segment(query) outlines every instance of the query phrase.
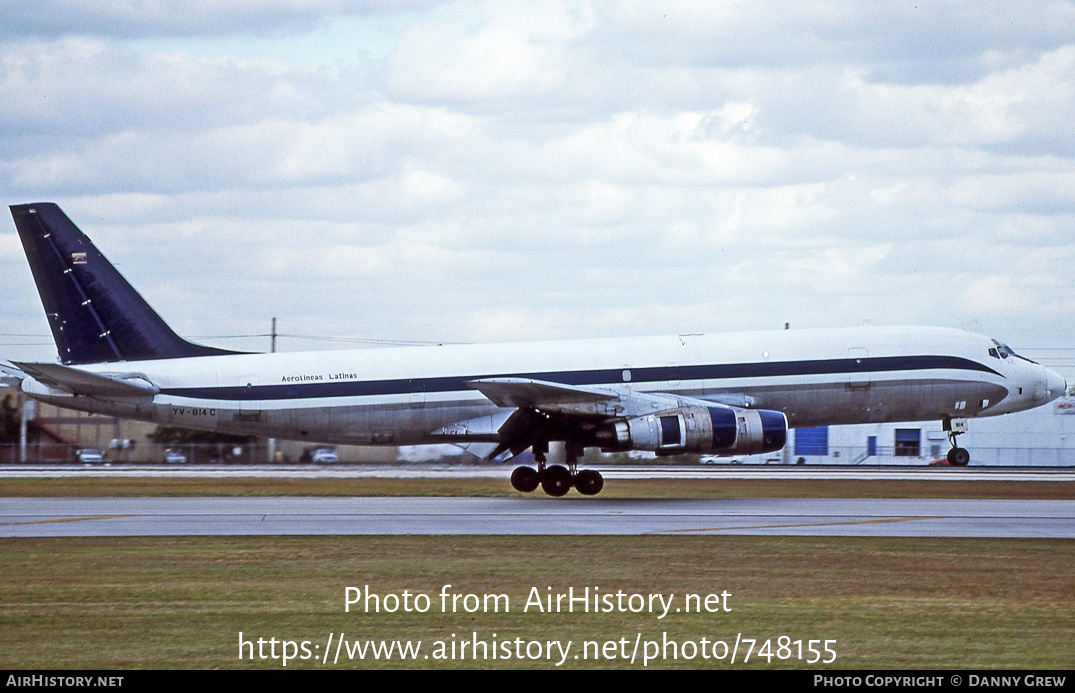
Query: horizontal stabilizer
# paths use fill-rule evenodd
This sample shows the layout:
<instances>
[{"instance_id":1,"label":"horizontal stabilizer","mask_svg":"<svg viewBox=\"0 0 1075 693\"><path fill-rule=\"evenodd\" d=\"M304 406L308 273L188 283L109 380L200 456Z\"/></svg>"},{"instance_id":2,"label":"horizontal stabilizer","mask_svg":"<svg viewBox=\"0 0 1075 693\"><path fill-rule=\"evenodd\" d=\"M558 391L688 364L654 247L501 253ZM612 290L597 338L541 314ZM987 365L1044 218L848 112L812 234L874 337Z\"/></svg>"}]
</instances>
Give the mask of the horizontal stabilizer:
<instances>
[{"instance_id":1,"label":"horizontal stabilizer","mask_svg":"<svg viewBox=\"0 0 1075 693\"><path fill-rule=\"evenodd\" d=\"M17 386L27 377L25 373L10 363L5 361L0 361L0 387L13 387Z\"/></svg>"},{"instance_id":2,"label":"horizontal stabilizer","mask_svg":"<svg viewBox=\"0 0 1075 693\"><path fill-rule=\"evenodd\" d=\"M75 394L96 397L151 397L158 393L159 389L139 374L97 374L58 364L48 363L16 363L15 365L41 384Z\"/></svg>"},{"instance_id":3,"label":"horizontal stabilizer","mask_svg":"<svg viewBox=\"0 0 1075 693\"><path fill-rule=\"evenodd\" d=\"M470 381L467 385L478 390L497 406L504 407L520 407L537 408L551 406L589 403L619 399L621 395L612 391L595 388L588 388L522 378L489 378Z\"/></svg>"}]
</instances>

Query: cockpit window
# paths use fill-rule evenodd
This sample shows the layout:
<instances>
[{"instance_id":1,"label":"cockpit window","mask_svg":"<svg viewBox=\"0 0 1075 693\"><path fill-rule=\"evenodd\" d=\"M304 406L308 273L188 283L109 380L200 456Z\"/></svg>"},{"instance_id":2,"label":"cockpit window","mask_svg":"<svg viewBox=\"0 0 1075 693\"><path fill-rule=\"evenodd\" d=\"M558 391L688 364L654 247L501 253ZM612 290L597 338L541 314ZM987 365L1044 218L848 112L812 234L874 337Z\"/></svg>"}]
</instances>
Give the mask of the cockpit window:
<instances>
[{"instance_id":1,"label":"cockpit window","mask_svg":"<svg viewBox=\"0 0 1075 693\"><path fill-rule=\"evenodd\" d=\"M1014 357L1030 363L1037 363L1033 361L1017 354L1008 346L994 339L992 340L996 347L989 349L989 354L995 358L999 358L1006 359L1010 357Z\"/></svg>"}]
</instances>

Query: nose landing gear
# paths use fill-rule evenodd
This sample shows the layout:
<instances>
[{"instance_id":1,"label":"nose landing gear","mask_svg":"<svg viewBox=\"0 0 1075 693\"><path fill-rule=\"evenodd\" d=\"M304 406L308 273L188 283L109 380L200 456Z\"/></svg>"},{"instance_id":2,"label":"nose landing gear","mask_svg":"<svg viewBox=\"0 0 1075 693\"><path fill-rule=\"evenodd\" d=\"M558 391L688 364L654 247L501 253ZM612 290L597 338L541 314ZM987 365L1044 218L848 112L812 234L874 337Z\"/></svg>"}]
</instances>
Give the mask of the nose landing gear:
<instances>
[{"instance_id":1,"label":"nose landing gear","mask_svg":"<svg viewBox=\"0 0 1075 693\"><path fill-rule=\"evenodd\" d=\"M967 449L959 447L957 441L957 437L967 431L967 419L954 419L946 418L943 422L943 429L948 432L948 438L952 447L947 454L946 458L950 465L954 466L963 467L968 465L970 460L970 453Z\"/></svg>"},{"instance_id":2,"label":"nose landing gear","mask_svg":"<svg viewBox=\"0 0 1075 693\"><path fill-rule=\"evenodd\" d=\"M966 449L957 446L955 442L955 435L950 433L949 438L953 446L947 453L946 458L950 465L962 467L968 465L970 460L970 452Z\"/></svg>"}]
</instances>

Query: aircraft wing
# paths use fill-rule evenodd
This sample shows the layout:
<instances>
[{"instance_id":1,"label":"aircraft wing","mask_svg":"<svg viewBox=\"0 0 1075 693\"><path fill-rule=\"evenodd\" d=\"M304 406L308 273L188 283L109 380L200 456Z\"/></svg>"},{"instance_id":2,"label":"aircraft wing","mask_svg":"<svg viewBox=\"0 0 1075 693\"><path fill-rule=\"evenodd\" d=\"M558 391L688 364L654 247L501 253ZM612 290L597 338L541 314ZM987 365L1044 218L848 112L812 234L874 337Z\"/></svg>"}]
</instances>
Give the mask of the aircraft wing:
<instances>
[{"instance_id":1,"label":"aircraft wing","mask_svg":"<svg viewBox=\"0 0 1075 693\"><path fill-rule=\"evenodd\" d=\"M104 398L115 397L151 397L158 393L159 389L140 374L97 374L54 363L20 363L13 364L26 374L45 386L79 395Z\"/></svg>"},{"instance_id":2,"label":"aircraft wing","mask_svg":"<svg viewBox=\"0 0 1075 693\"><path fill-rule=\"evenodd\" d=\"M514 456L540 440L573 439L584 438L608 420L642 416L689 406L729 406L722 403L708 402L666 393L642 393L627 389L613 389L586 387L522 378L489 378L470 381L467 385L479 391L499 407L516 409L504 421L498 422L495 437L500 442L485 459L493 459L509 449Z\"/></svg>"},{"instance_id":3,"label":"aircraft wing","mask_svg":"<svg viewBox=\"0 0 1075 693\"><path fill-rule=\"evenodd\" d=\"M627 389L622 390L579 386L522 378L489 378L469 381L468 386L478 390L499 407L538 410L548 413L594 418L638 416L688 406L753 406L753 398L735 394L726 394L706 400L657 392L639 392Z\"/></svg>"},{"instance_id":4,"label":"aircraft wing","mask_svg":"<svg viewBox=\"0 0 1075 693\"><path fill-rule=\"evenodd\" d=\"M587 388L524 378L489 378L470 381L467 385L478 390L497 406L504 407L526 407L535 408L562 405L575 405L616 400L620 398L620 394L614 391L595 388Z\"/></svg>"}]
</instances>

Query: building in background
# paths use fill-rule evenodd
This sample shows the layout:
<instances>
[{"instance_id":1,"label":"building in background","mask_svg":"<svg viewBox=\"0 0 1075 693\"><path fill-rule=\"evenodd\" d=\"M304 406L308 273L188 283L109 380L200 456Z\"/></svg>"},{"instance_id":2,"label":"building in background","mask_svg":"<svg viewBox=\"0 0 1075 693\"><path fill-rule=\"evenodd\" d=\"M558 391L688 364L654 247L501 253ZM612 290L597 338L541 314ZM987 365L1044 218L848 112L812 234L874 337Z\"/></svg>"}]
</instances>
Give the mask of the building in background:
<instances>
[{"instance_id":1,"label":"building in background","mask_svg":"<svg viewBox=\"0 0 1075 693\"><path fill-rule=\"evenodd\" d=\"M249 443L158 444L151 440L151 434L158 428L156 424L93 414L80 413L20 397L16 387L0 388L0 401L7 397L25 409L27 415L25 459L30 462L79 462L78 451L89 449L102 451L104 463L119 462L168 463L202 462L263 464L270 462L270 449L266 440L259 439ZM333 446L339 462L396 462L397 456L395 448L370 448L358 446ZM316 441L278 441L272 458L278 463L295 463L311 459L307 453L321 447ZM0 440L0 463L16 463L23 459L22 444L16 435L12 440Z\"/></svg>"},{"instance_id":2,"label":"building in background","mask_svg":"<svg viewBox=\"0 0 1075 693\"><path fill-rule=\"evenodd\" d=\"M967 433L960 435L959 445L971 451L971 465L998 466L1075 466L1075 397L1065 397L1037 409L1002 416L971 419ZM806 464L923 464L943 459L951 446L940 421L851 425L794 430L787 455L796 463L801 457Z\"/></svg>"}]
</instances>

